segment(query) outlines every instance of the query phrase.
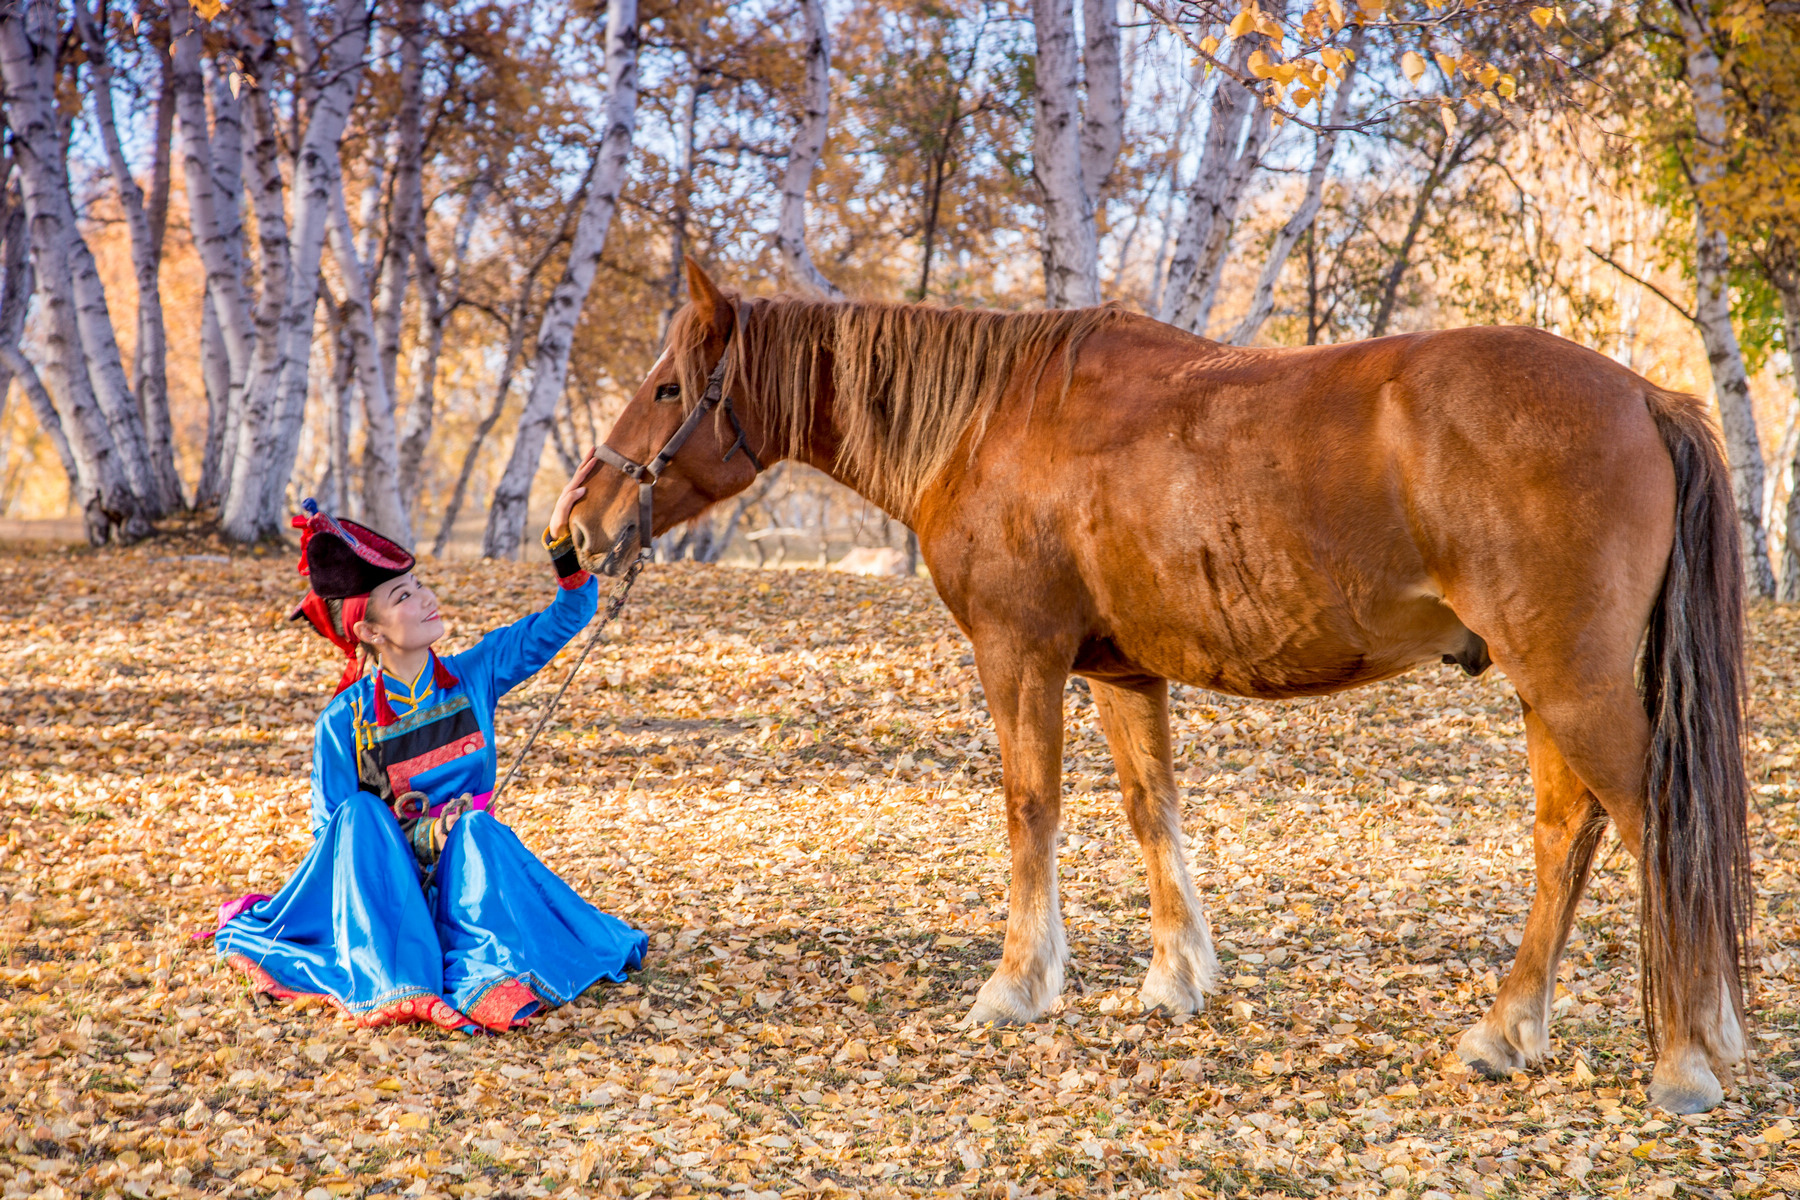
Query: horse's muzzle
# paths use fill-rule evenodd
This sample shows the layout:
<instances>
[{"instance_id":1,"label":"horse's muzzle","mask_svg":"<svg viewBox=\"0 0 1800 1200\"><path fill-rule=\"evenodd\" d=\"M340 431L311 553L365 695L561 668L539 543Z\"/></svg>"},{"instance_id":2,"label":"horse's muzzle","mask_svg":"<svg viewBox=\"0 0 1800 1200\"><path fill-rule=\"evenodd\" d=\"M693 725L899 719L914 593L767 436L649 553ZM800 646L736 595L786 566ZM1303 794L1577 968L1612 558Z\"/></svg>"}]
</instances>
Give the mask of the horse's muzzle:
<instances>
[{"instance_id":1,"label":"horse's muzzle","mask_svg":"<svg viewBox=\"0 0 1800 1200\"><path fill-rule=\"evenodd\" d=\"M615 538L607 554L598 567L599 573L609 577L618 577L624 565L626 548L636 542L637 524L627 524Z\"/></svg>"}]
</instances>

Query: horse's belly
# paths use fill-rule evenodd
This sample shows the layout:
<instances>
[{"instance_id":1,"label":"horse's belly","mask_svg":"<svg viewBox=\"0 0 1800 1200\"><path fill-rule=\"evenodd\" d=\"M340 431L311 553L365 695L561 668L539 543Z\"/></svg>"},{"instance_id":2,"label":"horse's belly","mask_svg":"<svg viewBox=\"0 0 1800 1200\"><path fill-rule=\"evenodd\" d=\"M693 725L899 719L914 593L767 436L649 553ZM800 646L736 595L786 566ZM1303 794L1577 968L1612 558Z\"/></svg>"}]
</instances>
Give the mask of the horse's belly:
<instances>
[{"instance_id":1,"label":"horse's belly","mask_svg":"<svg viewBox=\"0 0 1800 1200\"><path fill-rule=\"evenodd\" d=\"M1354 606L1325 588L1259 589L1217 599L1210 591L1182 594L1176 579L1157 603L1133 603L1102 637L1090 641L1075 669L1090 675L1154 675L1225 693L1261 698L1285 698L1324 694L1386 679L1451 655L1466 660L1479 641L1441 600L1423 586Z\"/></svg>"}]
</instances>

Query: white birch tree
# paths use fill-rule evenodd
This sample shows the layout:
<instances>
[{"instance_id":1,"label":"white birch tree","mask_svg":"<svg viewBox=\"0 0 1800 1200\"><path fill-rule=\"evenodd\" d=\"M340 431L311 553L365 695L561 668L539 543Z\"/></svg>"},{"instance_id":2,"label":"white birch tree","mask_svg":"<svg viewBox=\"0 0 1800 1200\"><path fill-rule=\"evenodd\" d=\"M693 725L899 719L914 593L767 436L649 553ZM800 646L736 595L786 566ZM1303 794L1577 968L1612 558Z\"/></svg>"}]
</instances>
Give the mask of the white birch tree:
<instances>
[{"instance_id":1,"label":"white birch tree","mask_svg":"<svg viewBox=\"0 0 1800 1200\"><path fill-rule=\"evenodd\" d=\"M16 379L39 425L61 461L72 499L79 499L81 488L79 472L60 420L36 369L19 348L34 286L24 208L15 190L9 189L0 195L0 414L4 414L9 385ZM0 187L4 187L12 165L10 157L0 164Z\"/></svg>"},{"instance_id":2,"label":"white birch tree","mask_svg":"<svg viewBox=\"0 0 1800 1200\"><path fill-rule=\"evenodd\" d=\"M409 499L417 496L422 482L422 466L435 424L436 406L436 375L450 318L461 302L464 265L475 226L492 188L485 174L470 185L455 227L447 270L440 271L423 237L415 250L417 283L420 299L420 327L414 345L413 373L414 393L406 409L399 453L399 473L401 494ZM421 196L419 214L414 218L417 229L425 228Z\"/></svg>"},{"instance_id":3,"label":"white birch tree","mask_svg":"<svg viewBox=\"0 0 1800 1200\"><path fill-rule=\"evenodd\" d=\"M1741 348L1732 323L1729 292L1730 250L1726 233L1714 211L1717 190L1729 169L1729 135L1724 84L1712 20L1703 0L1673 0L1683 34L1688 84L1695 121L1695 143L1690 172L1695 201L1695 267L1697 291L1694 314L1705 346L1730 464L1743 546L1747 593L1755 597L1773 597L1775 588L1762 513L1765 467Z\"/></svg>"},{"instance_id":4,"label":"white birch tree","mask_svg":"<svg viewBox=\"0 0 1800 1200\"><path fill-rule=\"evenodd\" d=\"M483 544L484 557L514 558L524 533L531 484L537 472L552 419L564 387L574 331L594 277L629 164L636 116L638 32L636 0L612 0L608 12L606 61L608 82L602 139L586 183L586 194L565 269L545 308L533 355L531 387L519 422L513 449L492 499Z\"/></svg>"},{"instance_id":5,"label":"white birch tree","mask_svg":"<svg viewBox=\"0 0 1800 1200\"><path fill-rule=\"evenodd\" d=\"M331 37L315 41L302 8L291 8L295 46L303 54L301 77L312 82L302 87L307 96L305 127L295 157L291 195L292 221L286 248L286 283L270 351L261 352L239 419L234 468L222 515L222 530L235 541L252 541L278 532L284 525L286 491L294 466L305 409L322 256L334 200L341 190L340 144L362 76L369 35L369 12L363 0L334 0ZM263 165L274 179L257 179L254 186L266 196L280 181L275 162ZM265 106L256 119L273 123L273 113ZM265 206L256 207L260 225Z\"/></svg>"},{"instance_id":6,"label":"white birch tree","mask_svg":"<svg viewBox=\"0 0 1800 1200\"><path fill-rule=\"evenodd\" d=\"M412 537L407 508L400 495L399 442L393 391L384 369L365 268L358 255L341 183L334 195L329 227L329 244L346 292L342 312L354 379L363 399L366 424L362 476L362 510L372 526L402 546L411 546Z\"/></svg>"},{"instance_id":7,"label":"white birch tree","mask_svg":"<svg viewBox=\"0 0 1800 1200\"><path fill-rule=\"evenodd\" d=\"M5 120L10 129L29 229L38 297L45 314L46 380L78 469L82 489L76 499L84 512L90 539L98 543L114 532L123 540L136 540L152 532L145 504L133 486L125 462L91 382L75 284L74 244L81 241L68 185L62 124L57 111L55 58L61 32L52 0L34 0L0 10L0 80L5 84Z\"/></svg>"},{"instance_id":8,"label":"white birch tree","mask_svg":"<svg viewBox=\"0 0 1800 1200\"><path fill-rule=\"evenodd\" d=\"M1047 305L1053 308L1091 306L1099 303L1098 245L1093 198L1085 174L1073 0L1031 0L1036 44L1032 146L1032 174L1041 195L1043 211L1042 255Z\"/></svg>"},{"instance_id":9,"label":"white birch tree","mask_svg":"<svg viewBox=\"0 0 1800 1200\"><path fill-rule=\"evenodd\" d=\"M184 498L175 465L173 435L167 392L167 347L159 277L169 188L168 159L171 112L164 71L152 144L151 195L147 195L134 177L121 143L113 101L113 73L101 19L77 0L75 18L87 49L92 82L91 93L97 126L127 226L137 289L137 342L132 384L144 423L149 486L157 509L167 513L183 506Z\"/></svg>"},{"instance_id":10,"label":"white birch tree","mask_svg":"<svg viewBox=\"0 0 1800 1200\"><path fill-rule=\"evenodd\" d=\"M782 207L775 241L788 286L802 293L835 300L844 298L841 290L819 272L810 255L806 239L806 201L811 179L826 141L829 119L830 81L830 42L822 0L803 0L806 78L803 120L790 147L782 183Z\"/></svg>"},{"instance_id":11,"label":"white birch tree","mask_svg":"<svg viewBox=\"0 0 1800 1200\"><path fill-rule=\"evenodd\" d=\"M1248 32L1234 39L1225 57L1230 71L1220 72L1209 108L1209 121L1200 159L1170 259L1156 316L1191 332L1204 333L1216 291L1235 213L1261 156L1272 114L1253 90L1242 82L1251 53L1264 40L1261 34Z\"/></svg>"}]
</instances>

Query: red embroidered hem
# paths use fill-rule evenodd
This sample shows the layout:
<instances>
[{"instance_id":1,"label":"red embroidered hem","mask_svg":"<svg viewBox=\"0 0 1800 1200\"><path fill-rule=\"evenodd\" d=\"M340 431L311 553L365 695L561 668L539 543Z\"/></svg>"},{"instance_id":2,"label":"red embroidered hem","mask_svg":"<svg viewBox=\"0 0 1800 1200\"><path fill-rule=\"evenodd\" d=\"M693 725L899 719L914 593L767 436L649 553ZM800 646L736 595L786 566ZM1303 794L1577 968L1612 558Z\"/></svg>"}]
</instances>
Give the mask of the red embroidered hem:
<instances>
[{"instance_id":1,"label":"red embroidered hem","mask_svg":"<svg viewBox=\"0 0 1800 1200\"><path fill-rule=\"evenodd\" d=\"M317 999L332 1006L360 1027L375 1028L408 1023L429 1023L445 1029L454 1030L471 1023L470 1019L433 994L422 994L406 997L365 1013L353 1013L337 998L326 994L297 992L280 984L258 963L244 955L234 953L226 961L246 973L253 990L283 1000Z\"/></svg>"},{"instance_id":2,"label":"red embroidered hem","mask_svg":"<svg viewBox=\"0 0 1800 1200\"><path fill-rule=\"evenodd\" d=\"M526 1025L528 1017L542 1007L542 1001L527 985L515 979L504 979L484 990L469 1010L469 1018L484 1027L499 1032Z\"/></svg>"},{"instance_id":3,"label":"red embroidered hem","mask_svg":"<svg viewBox=\"0 0 1800 1200\"><path fill-rule=\"evenodd\" d=\"M574 589L584 586L591 576L586 570L579 570L569 575L559 578L559 586L564 589Z\"/></svg>"}]
</instances>

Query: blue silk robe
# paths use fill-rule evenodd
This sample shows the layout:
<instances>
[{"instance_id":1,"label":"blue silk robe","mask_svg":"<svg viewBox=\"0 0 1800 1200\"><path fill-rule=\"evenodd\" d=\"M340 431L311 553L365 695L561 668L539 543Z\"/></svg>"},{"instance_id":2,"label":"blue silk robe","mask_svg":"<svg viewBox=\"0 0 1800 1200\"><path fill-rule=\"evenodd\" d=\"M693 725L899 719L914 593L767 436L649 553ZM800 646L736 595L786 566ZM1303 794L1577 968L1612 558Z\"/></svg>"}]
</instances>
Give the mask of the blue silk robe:
<instances>
[{"instance_id":1,"label":"blue silk robe","mask_svg":"<svg viewBox=\"0 0 1800 1200\"><path fill-rule=\"evenodd\" d=\"M550 607L487 635L472 649L441 660L455 684L440 687L429 664L415 682L382 676L394 723L379 727L374 716L374 677L364 678L337 696L317 721L311 794L314 846L278 895L239 905L215 933L218 952L250 974L255 986L279 997L323 995L364 1026L427 1020L446 1027L506 1029L546 1007L564 1004L601 979L618 982L643 962L646 935L592 906L526 849L510 829L484 810L467 812L454 823L435 864L424 876L390 803L408 790L423 792L434 807L468 793L483 807L497 780L493 717L498 698L542 668L594 616L599 585L584 572L565 579Z\"/></svg>"}]
</instances>

